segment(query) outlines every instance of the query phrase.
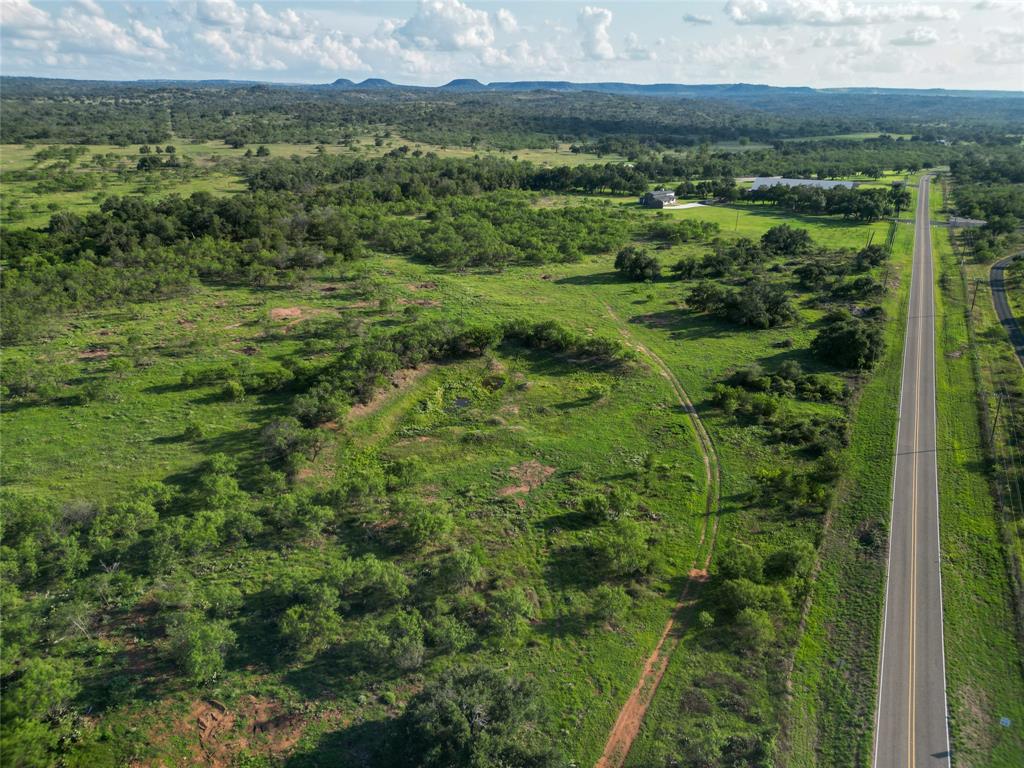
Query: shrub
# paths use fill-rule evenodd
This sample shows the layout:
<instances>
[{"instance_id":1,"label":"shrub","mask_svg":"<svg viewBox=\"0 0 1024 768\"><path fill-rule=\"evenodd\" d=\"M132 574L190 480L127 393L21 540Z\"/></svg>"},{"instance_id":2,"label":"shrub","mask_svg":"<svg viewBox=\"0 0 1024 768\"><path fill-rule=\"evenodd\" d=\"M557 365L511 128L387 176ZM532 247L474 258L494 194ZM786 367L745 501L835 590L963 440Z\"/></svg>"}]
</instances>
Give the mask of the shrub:
<instances>
[{"instance_id":1,"label":"shrub","mask_svg":"<svg viewBox=\"0 0 1024 768\"><path fill-rule=\"evenodd\" d=\"M232 401L240 401L244 399L246 393L243 385L238 379L229 379L224 386L223 393L225 398Z\"/></svg>"},{"instance_id":2,"label":"shrub","mask_svg":"<svg viewBox=\"0 0 1024 768\"><path fill-rule=\"evenodd\" d=\"M199 684L212 682L223 672L225 655L234 645L236 637L225 621L212 620L197 611L177 615L172 621L167 630L167 649L179 667L190 680Z\"/></svg>"},{"instance_id":3,"label":"shrub","mask_svg":"<svg viewBox=\"0 0 1024 768\"><path fill-rule=\"evenodd\" d=\"M775 627L771 617L767 611L755 608L742 609L737 615L734 628L737 637L750 653L762 653L769 645L775 641L776 635Z\"/></svg>"},{"instance_id":4,"label":"shrub","mask_svg":"<svg viewBox=\"0 0 1024 768\"><path fill-rule=\"evenodd\" d=\"M452 653L460 651L472 644L476 640L476 635L470 627L452 616L439 615L426 628L426 636L429 643L443 653Z\"/></svg>"},{"instance_id":5,"label":"shrub","mask_svg":"<svg viewBox=\"0 0 1024 768\"><path fill-rule=\"evenodd\" d=\"M661 266L657 259L649 254L646 250L635 246L627 246L618 252L613 266L625 276L632 280L645 281L657 280L661 273Z\"/></svg>"},{"instance_id":6,"label":"shrub","mask_svg":"<svg viewBox=\"0 0 1024 768\"><path fill-rule=\"evenodd\" d=\"M539 723L544 721L540 701L530 683L523 679L513 680L491 670L482 669L474 671L449 670L419 693L409 702L401 721L401 737L394 740L398 764L416 765L422 768L448 768L452 766L516 766L524 768L556 768L563 763L553 745L555 741L539 732Z\"/></svg>"},{"instance_id":7,"label":"shrub","mask_svg":"<svg viewBox=\"0 0 1024 768\"><path fill-rule=\"evenodd\" d=\"M857 318L845 310L838 310L827 315L824 321L824 326L812 342L811 349L819 357L846 368L865 369L872 367L881 357L884 351L884 339L882 328L876 323Z\"/></svg>"},{"instance_id":8,"label":"shrub","mask_svg":"<svg viewBox=\"0 0 1024 768\"><path fill-rule=\"evenodd\" d=\"M337 612L340 605L338 591L321 582L299 586L298 595L299 602L290 606L280 618L278 626L281 637L292 649L299 658L310 659L333 644L341 632L341 620Z\"/></svg>"},{"instance_id":9,"label":"shrub","mask_svg":"<svg viewBox=\"0 0 1024 768\"><path fill-rule=\"evenodd\" d=\"M444 557L439 565L439 576L442 582L451 589L460 589L479 584L484 580L485 574L480 558L474 551L458 550Z\"/></svg>"},{"instance_id":10,"label":"shrub","mask_svg":"<svg viewBox=\"0 0 1024 768\"><path fill-rule=\"evenodd\" d=\"M323 423L337 421L340 417L343 409L347 404L347 400L344 395L325 382L320 382L312 387L309 391L296 397L293 402L291 410L293 415L306 427L314 427Z\"/></svg>"},{"instance_id":11,"label":"shrub","mask_svg":"<svg viewBox=\"0 0 1024 768\"><path fill-rule=\"evenodd\" d=\"M631 600L625 589L620 586L600 585L594 589L591 598L591 616L594 621L605 624L615 624L629 607Z\"/></svg>"},{"instance_id":12,"label":"shrub","mask_svg":"<svg viewBox=\"0 0 1024 768\"><path fill-rule=\"evenodd\" d=\"M412 546L420 547L430 544L434 546L441 546L446 542L454 527L454 520L447 510L438 505L429 506L421 504L415 504L403 511L403 524L406 540Z\"/></svg>"},{"instance_id":13,"label":"shrub","mask_svg":"<svg viewBox=\"0 0 1024 768\"><path fill-rule=\"evenodd\" d=\"M806 251L814 244L808 231L801 229L795 228L787 224L781 224L771 228L761 236L761 246L770 252L781 255L795 255Z\"/></svg>"},{"instance_id":14,"label":"shrub","mask_svg":"<svg viewBox=\"0 0 1024 768\"><path fill-rule=\"evenodd\" d=\"M633 520L623 518L607 524L596 545L596 553L600 562L611 576L620 577L629 577L647 574L653 566L653 557L643 528Z\"/></svg>"},{"instance_id":15,"label":"shrub","mask_svg":"<svg viewBox=\"0 0 1024 768\"><path fill-rule=\"evenodd\" d=\"M409 612L401 611L395 614L388 623L386 629L386 636L388 640L387 654L389 659L398 669L408 671L422 666L425 654L424 633L424 623L419 613L414 610Z\"/></svg>"}]
</instances>

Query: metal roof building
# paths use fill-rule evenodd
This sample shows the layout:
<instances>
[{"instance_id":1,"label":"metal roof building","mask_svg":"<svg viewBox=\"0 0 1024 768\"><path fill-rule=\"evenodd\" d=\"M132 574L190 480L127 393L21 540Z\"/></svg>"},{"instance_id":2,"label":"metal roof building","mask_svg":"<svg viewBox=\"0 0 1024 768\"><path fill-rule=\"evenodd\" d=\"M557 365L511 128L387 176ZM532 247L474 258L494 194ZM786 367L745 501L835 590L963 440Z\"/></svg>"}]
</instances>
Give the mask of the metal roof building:
<instances>
[{"instance_id":1,"label":"metal roof building","mask_svg":"<svg viewBox=\"0 0 1024 768\"><path fill-rule=\"evenodd\" d=\"M661 208L675 203L676 197L674 192L662 189L646 192L639 200L640 205L652 208Z\"/></svg>"},{"instance_id":2,"label":"metal roof building","mask_svg":"<svg viewBox=\"0 0 1024 768\"><path fill-rule=\"evenodd\" d=\"M791 187L806 186L815 187L823 189L832 189L837 187L852 188L856 187L856 182L847 181L816 179L797 179L778 177L756 177L752 183L751 190L755 190L769 188L775 186L782 186Z\"/></svg>"}]
</instances>

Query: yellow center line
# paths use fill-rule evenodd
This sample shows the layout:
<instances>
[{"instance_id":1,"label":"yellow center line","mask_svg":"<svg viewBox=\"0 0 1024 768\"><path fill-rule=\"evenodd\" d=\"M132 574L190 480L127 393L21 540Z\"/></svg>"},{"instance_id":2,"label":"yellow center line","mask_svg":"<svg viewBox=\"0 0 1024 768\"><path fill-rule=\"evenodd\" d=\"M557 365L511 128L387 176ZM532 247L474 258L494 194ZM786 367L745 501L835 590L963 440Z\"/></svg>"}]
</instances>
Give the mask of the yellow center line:
<instances>
[{"instance_id":1,"label":"yellow center line","mask_svg":"<svg viewBox=\"0 0 1024 768\"><path fill-rule=\"evenodd\" d=\"M918 465L922 356L921 342L923 337L924 310L923 301L925 292L923 272L924 260L916 257L923 252L923 240L922 235L928 232L923 226L920 214L921 203L926 192L926 182L920 187L915 253L915 262L913 273L917 279L917 354L915 376L914 429L911 497L910 586L909 679L908 755L910 768L915 768L916 670L916 536Z\"/></svg>"}]
</instances>

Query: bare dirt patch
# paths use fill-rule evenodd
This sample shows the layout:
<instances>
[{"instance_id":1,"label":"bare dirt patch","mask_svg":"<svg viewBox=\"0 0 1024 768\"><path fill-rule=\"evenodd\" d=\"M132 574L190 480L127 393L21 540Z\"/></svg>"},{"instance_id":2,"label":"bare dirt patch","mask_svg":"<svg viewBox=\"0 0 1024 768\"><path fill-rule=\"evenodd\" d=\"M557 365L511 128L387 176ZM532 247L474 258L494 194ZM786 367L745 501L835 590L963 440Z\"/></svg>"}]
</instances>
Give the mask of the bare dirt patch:
<instances>
[{"instance_id":1,"label":"bare dirt patch","mask_svg":"<svg viewBox=\"0 0 1024 768\"><path fill-rule=\"evenodd\" d=\"M270 319L277 321L292 319L298 319L302 318L304 313L302 308L298 307L283 307L270 309Z\"/></svg>"},{"instance_id":2,"label":"bare dirt patch","mask_svg":"<svg viewBox=\"0 0 1024 768\"><path fill-rule=\"evenodd\" d=\"M90 347L84 350L83 350L78 353L78 358L82 360L102 360L108 358L110 354L110 350L108 348L98 347Z\"/></svg>"},{"instance_id":3,"label":"bare dirt patch","mask_svg":"<svg viewBox=\"0 0 1024 768\"><path fill-rule=\"evenodd\" d=\"M183 737L193 744L193 759L190 764L224 768L235 765L237 757L243 752L254 751L276 758L284 755L296 745L310 721L295 713L287 713L280 702L270 699L261 699L251 695L243 698L233 711L217 700L207 699L194 702L183 720L168 724L176 737ZM327 712L315 718L320 719L330 717Z\"/></svg>"},{"instance_id":4,"label":"bare dirt patch","mask_svg":"<svg viewBox=\"0 0 1024 768\"><path fill-rule=\"evenodd\" d=\"M299 323L312 317L327 313L330 310L296 307L271 308L269 315L272 321L287 321L282 331L286 333Z\"/></svg>"},{"instance_id":5,"label":"bare dirt patch","mask_svg":"<svg viewBox=\"0 0 1024 768\"><path fill-rule=\"evenodd\" d=\"M436 290L438 286L434 281L426 281L419 283L410 283L406 285L407 289L411 291L430 290Z\"/></svg>"},{"instance_id":6,"label":"bare dirt patch","mask_svg":"<svg viewBox=\"0 0 1024 768\"><path fill-rule=\"evenodd\" d=\"M534 459L509 468L508 472L511 478L515 483L499 489L498 494L503 497L521 493L528 493L541 485L555 472L555 468L543 465Z\"/></svg>"},{"instance_id":7,"label":"bare dirt patch","mask_svg":"<svg viewBox=\"0 0 1024 768\"><path fill-rule=\"evenodd\" d=\"M408 369L402 369L392 374L389 387L382 388L376 392L369 402L356 404L349 411L347 415L348 420L360 418L375 412L397 392L407 388L433 368L430 364Z\"/></svg>"}]
</instances>

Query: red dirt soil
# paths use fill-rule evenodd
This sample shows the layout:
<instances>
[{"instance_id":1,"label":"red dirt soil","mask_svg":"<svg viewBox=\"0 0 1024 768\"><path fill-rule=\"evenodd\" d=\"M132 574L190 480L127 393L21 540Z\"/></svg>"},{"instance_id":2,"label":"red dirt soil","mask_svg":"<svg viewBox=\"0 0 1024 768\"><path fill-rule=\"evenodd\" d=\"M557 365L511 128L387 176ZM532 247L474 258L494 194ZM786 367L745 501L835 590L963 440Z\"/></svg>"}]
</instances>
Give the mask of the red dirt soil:
<instances>
[{"instance_id":1,"label":"red dirt soil","mask_svg":"<svg viewBox=\"0 0 1024 768\"><path fill-rule=\"evenodd\" d=\"M705 466L705 475L708 489L705 514L698 543L698 552L707 544L706 553L699 565L697 559L692 565L682 591L655 647L645 662L639 680L621 709L595 768L622 768L667 668L671 655L677 646L685 625L683 620L685 611L694 604L707 578L718 529L719 488L720 484L717 454L706 430L681 384L661 358L638 343L637 349L652 360L674 391L678 402L688 414L694 427ZM628 332L612 309L606 305L609 314L620 326L620 330L625 337L631 338Z\"/></svg>"}]
</instances>

